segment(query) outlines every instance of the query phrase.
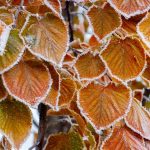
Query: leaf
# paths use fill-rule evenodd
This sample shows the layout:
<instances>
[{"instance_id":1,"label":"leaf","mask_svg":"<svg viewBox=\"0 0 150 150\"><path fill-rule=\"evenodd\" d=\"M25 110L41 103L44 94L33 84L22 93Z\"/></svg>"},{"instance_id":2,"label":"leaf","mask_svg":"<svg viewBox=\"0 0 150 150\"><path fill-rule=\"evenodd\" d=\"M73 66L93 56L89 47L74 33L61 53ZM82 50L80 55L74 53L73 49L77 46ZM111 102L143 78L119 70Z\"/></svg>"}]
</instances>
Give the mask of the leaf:
<instances>
[{"instance_id":1,"label":"leaf","mask_svg":"<svg viewBox=\"0 0 150 150\"><path fill-rule=\"evenodd\" d=\"M87 14L91 23L93 27L94 32L98 37L100 40L104 38L105 38L111 34L116 31L116 29L120 27L121 23L121 19L119 15L117 14L115 10L108 5L107 5L103 8L101 8L94 6L91 7Z\"/></svg>"},{"instance_id":2,"label":"leaf","mask_svg":"<svg viewBox=\"0 0 150 150\"><path fill-rule=\"evenodd\" d=\"M42 5L43 4L43 0L24 0L23 6L32 6L30 5L35 6ZM20 5L22 1L23 0L9 0L12 6L13 5Z\"/></svg>"},{"instance_id":3,"label":"leaf","mask_svg":"<svg viewBox=\"0 0 150 150\"><path fill-rule=\"evenodd\" d=\"M29 48L32 53L37 56L47 61L61 66L67 49L68 47L68 38L67 27L63 20L56 16L52 14L47 14L45 17L38 21L36 17L31 16L24 27L22 34L26 42L30 48ZM59 31L58 29L59 27Z\"/></svg>"},{"instance_id":4,"label":"leaf","mask_svg":"<svg viewBox=\"0 0 150 150\"><path fill-rule=\"evenodd\" d=\"M75 93L77 86L76 88L76 84L75 82L72 78L68 77L69 78L62 78L60 85L60 95L58 103L58 106L64 106L69 105L69 104L73 97Z\"/></svg>"},{"instance_id":5,"label":"leaf","mask_svg":"<svg viewBox=\"0 0 150 150\"><path fill-rule=\"evenodd\" d=\"M149 81L150 81L150 58L147 54L146 58L147 64L146 68L143 73L142 76L143 77L145 77L143 78Z\"/></svg>"},{"instance_id":6,"label":"leaf","mask_svg":"<svg viewBox=\"0 0 150 150\"><path fill-rule=\"evenodd\" d=\"M6 90L3 85L2 79L0 77L0 101L6 99L6 98L8 95L7 91Z\"/></svg>"},{"instance_id":7,"label":"leaf","mask_svg":"<svg viewBox=\"0 0 150 150\"><path fill-rule=\"evenodd\" d=\"M141 44L139 40L135 38L133 39L129 37L128 37L124 39L120 39L116 38L111 40L110 43L106 49L102 52L102 56L104 60L109 68L112 75L122 80L132 80L137 77L142 73L145 68L145 64L146 62L145 58L146 58L145 54L144 49Z\"/></svg>"},{"instance_id":8,"label":"leaf","mask_svg":"<svg viewBox=\"0 0 150 150\"><path fill-rule=\"evenodd\" d=\"M137 24L137 32L140 37L145 44L150 48L150 29L149 25L150 21L150 13L146 13L148 14L140 21L142 22L139 22L138 26Z\"/></svg>"},{"instance_id":9,"label":"leaf","mask_svg":"<svg viewBox=\"0 0 150 150\"><path fill-rule=\"evenodd\" d=\"M122 24L122 28L126 30L127 31L129 35L134 35L132 36L137 35L136 29L137 25L142 19L144 16L143 14L139 15L129 18L131 19L122 18L123 23Z\"/></svg>"},{"instance_id":10,"label":"leaf","mask_svg":"<svg viewBox=\"0 0 150 150\"><path fill-rule=\"evenodd\" d=\"M108 0L108 1L112 7L120 13L127 18L131 18L129 17L134 16L140 14L141 14L149 10L150 6L149 8L150 4L150 0L139 0L141 1L137 0L118 0L120 1L116 0Z\"/></svg>"},{"instance_id":11,"label":"leaf","mask_svg":"<svg viewBox=\"0 0 150 150\"><path fill-rule=\"evenodd\" d=\"M45 100L45 103L51 106L52 107L57 107L58 103L58 100L60 95L59 90L60 92L60 76L56 69L53 67L55 66L49 65L49 69L51 76L51 77L53 81L51 88L51 90L50 90L48 95L47 96Z\"/></svg>"},{"instance_id":12,"label":"leaf","mask_svg":"<svg viewBox=\"0 0 150 150\"><path fill-rule=\"evenodd\" d=\"M133 99L131 107L129 112L125 119L127 126L137 133L138 133L143 137L150 140L150 115L148 111L145 111L147 110L143 107L142 106L140 102L138 100L134 99Z\"/></svg>"},{"instance_id":13,"label":"leaf","mask_svg":"<svg viewBox=\"0 0 150 150\"><path fill-rule=\"evenodd\" d=\"M19 31L15 29L11 30L8 38L6 46L4 52L3 56L0 56L0 74L4 73L4 72L9 70L10 69L15 65L16 65L17 62L19 62L23 53L25 48L24 47L23 43L20 37L19 36Z\"/></svg>"},{"instance_id":14,"label":"leaf","mask_svg":"<svg viewBox=\"0 0 150 150\"><path fill-rule=\"evenodd\" d=\"M18 149L27 137L31 129L32 121L32 117L30 109L27 106L20 102L15 100L14 100L7 99L1 102L0 103L0 129L6 136L10 142L15 147Z\"/></svg>"},{"instance_id":15,"label":"leaf","mask_svg":"<svg viewBox=\"0 0 150 150\"><path fill-rule=\"evenodd\" d=\"M76 61L74 66L75 66L76 69L78 74L78 78L82 80L89 80L93 79L98 78L104 74L105 68L103 61L102 61L100 56L98 55L100 54L94 55L92 53L88 52L89 53L82 54L78 57Z\"/></svg>"},{"instance_id":16,"label":"leaf","mask_svg":"<svg viewBox=\"0 0 150 150\"><path fill-rule=\"evenodd\" d=\"M105 86L103 86L97 83L92 82L85 87L81 89L78 93L78 105L80 110L82 114L94 127L97 131L109 127L117 121L119 120L129 111L131 100L130 94L131 94L129 89L124 85L123 84L117 85L113 84L115 83L110 83L109 85Z\"/></svg>"},{"instance_id":17,"label":"leaf","mask_svg":"<svg viewBox=\"0 0 150 150\"><path fill-rule=\"evenodd\" d=\"M45 147L44 150L83 150L84 148L83 140L82 139L80 135L78 134L80 133L74 132L70 132L68 133L63 133L55 135L50 136L48 139Z\"/></svg>"},{"instance_id":18,"label":"leaf","mask_svg":"<svg viewBox=\"0 0 150 150\"><path fill-rule=\"evenodd\" d=\"M12 13L7 9L7 8L4 7L0 8L0 20L6 24L6 25L10 25L14 22Z\"/></svg>"},{"instance_id":19,"label":"leaf","mask_svg":"<svg viewBox=\"0 0 150 150\"><path fill-rule=\"evenodd\" d=\"M44 0L45 5L47 5L53 12L57 14L57 13L60 14L61 14L61 10L62 12L61 8L61 4L59 0Z\"/></svg>"},{"instance_id":20,"label":"leaf","mask_svg":"<svg viewBox=\"0 0 150 150\"><path fill-rule=\"evenodd\" d=\"M80 114L79 114L73 110L65 108L62 108L57 111L50 110L47 112L47 116L57 116L55 115L60 116L65 115L63 116L69 115L69 116L74 118L76 121L78 125L81 132L82 134L83 132L83 136L86 132L86 122L85 121Z\"/></svg>"},{"instance_id":21,"label":"leaf","mask_svg":"<svg viewBox=\"0 0 150 150\"><path fill-rule=\"evenodd\" d=\"M124 125L120 127L116 126L114 129L112 134L110 138L108 138L104 143L103 141L101 149L106 150L111 150L109 149L116 150L134 150L132 149L137 150L146 150L146 148L145 148L143 139L137 134L135 133L126 126Z\"/></svg>"},{"instance_id":22,"label":"leaf","mask_svg":"<svg viewBox=\"0 0 150 150\"><path fill-rule=\"evenodd\" d=\"M21 60L17 65L7 72L6 72L2 75L3 81L4 84L10 95L14 96L17 99L26 103L33 105L37 104L40 101L44 99L49 91L49 90L51 83L51 78L47 68L42 62L35 60L26 60L28 61Z\"/></svg>"}]
</instances>

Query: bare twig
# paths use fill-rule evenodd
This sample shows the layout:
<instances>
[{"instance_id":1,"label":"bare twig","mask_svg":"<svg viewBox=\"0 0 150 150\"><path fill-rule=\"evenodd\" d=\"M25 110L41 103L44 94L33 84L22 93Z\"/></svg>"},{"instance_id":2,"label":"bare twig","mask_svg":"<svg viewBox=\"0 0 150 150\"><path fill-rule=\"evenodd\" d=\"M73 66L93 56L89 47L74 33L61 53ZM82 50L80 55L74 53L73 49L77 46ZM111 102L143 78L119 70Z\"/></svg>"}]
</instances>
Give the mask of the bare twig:
<instances>
[{"instance_id":1,"label":"bare twig","mask_svg":"<svg viewBox=\"0 0 150 150\"><path fill-rule=\"evenodd\" d=\"M36 145L36 150L42 150L43 148L44 138L46 127L46 120L47 106L42 103L41 103L38 108L40 116L39 126L38 135L38 139Z\"/></svg>"}]
</instances>

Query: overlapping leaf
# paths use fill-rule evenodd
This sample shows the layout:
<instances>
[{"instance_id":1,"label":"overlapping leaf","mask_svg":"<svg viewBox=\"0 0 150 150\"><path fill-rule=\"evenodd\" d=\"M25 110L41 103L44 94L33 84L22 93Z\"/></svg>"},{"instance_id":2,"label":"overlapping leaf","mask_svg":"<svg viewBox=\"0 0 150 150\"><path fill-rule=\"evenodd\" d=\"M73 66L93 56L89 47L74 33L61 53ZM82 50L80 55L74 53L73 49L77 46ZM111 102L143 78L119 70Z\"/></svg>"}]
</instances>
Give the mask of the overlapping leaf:
<instances>
[{"instance_id":1,"label":"overlapping leaf","mask_svg":"<svg viewBox=\"0 0 150 150\"><path fill-rule=\"evenodd\" d=\"M32 105L34 105L38 103L40 101L44 99L46 95L49 90L51 82L51 78L47 68L39 61L35 60L26 60L28 61L22 60L17 65L7 72L2 75L4 84L9 93L17 99L28 103Z\"/></svg>"},{"instance_id":2,"label":"overlapping leaf","mask_svg":"<svg viewBox=\"0 0 150 150\"><path fill-rule=\"evenodd\" d=\"M149 81L150 81L150 57L148 55L146 58L147 64L146 68L142 75L143 77Z\"/></svg>"},{"instance_id":3,"label":"overlapping leaf","mask_svg":"<svg viewBox=\"0 0 150 150\"><path fill-rule=\"evenodd\" d=\"M81 89L78 94L78 104L80 109L82 113L86 118L86 119L90 121L94 127L98 130L103 129L111 125L117 120L118 120L124 116L127 113L130 106L131 101L130 94L130 90L125 86L121 84L120 85L116 85L113 83L112 83L107 86L103 86L99 84L96 84L93 82L88 85L88 86Z\"/></svg>"},{"instance_id":4,"label":"overlapping leaf","mask_svg":"<svg viewBox=\"0 0 150 150\"><path fill-rule=\"evenodd\" d=\"M140 134L142 136L147 139L150 139L150 115L148 111L146 111L146 109L142 107L142 106L138 100L134 99L133 99L132 103L131 108L126 118L125 118L127 125L128 126L136 132Z\"/></svg>"},{"instance_id":5,"label":"overlapping leaf","mask_svg":"<svg viewBox=\"0 0 150 150\"><path fill-rule=\"evenodd\" d=\"M15 29L13 29L12 31L11 29L7 42L6 40L6 45L3 56L0 56L0 73L2 73L8 70L14 66L20 59L22 55L24 50L24 46L22 41L20 37L19 36L19 31Z\"/></svg>"},{"instance_id":6,"label":"overlapping leaf","mask_svg":"<svg viewBox=\"0 0 150 150\"><path fill-rule=\"evenodd\" d=\"M61 65L63 58L67 49L68 42L68 38L67 27L63 21L63 20L56 16L52 14L47 14L45 17L38 21L36 17L31 16L27 22L28 22L24 28L22 34L26 42L30 48L30 51L34 54L42 58L47 61L54 63L58 65ZM57 27L58 28L60 29L58 31Z\"/></svg>"},{"instance_id":7,"label":"overlapping leaf","mask_svg":"<svg viewBox=\"0 0 150 150\"><path fill-rule=\"evenodd\" d=\"M88 14L87 14L93 27L93 29L95 33L99 38L100 39L102 39L114 32L119 26L120 28L121 23L121 19L119 15L117 14L115 10L108 5L107 4L104 8L100 8L95 6L92 6L88 12Z\"/></svg>"},{"instance_id":8,"label":"overlapping leaf","mask_svg":"<svg viewBox=\"0 0 150 150\"><path fill-rule=\"evenodd\" d=\"M54 12L60 14L61 12L61 5L59 0L44 0L45 4Z\"/></svg>"},{"instance_id":9,"label":"overlapping leaf","mask_svg":"<svg viewBox=\"0 0 150 150\"><path fill-rule=\"evenodd\" d=\"M24 141L28 135L29 132L31 128L32 117L31 114L30 109L25 105L20 102L13 100L7 99L1 102L0 103L0 129L8 138L10 142L14 146L15 146L18 150L20 146Z\"/></svg>"},{"instance_id":10,"label":"overlapping leaf","mask_svg":"<svg viewBox=\"0 0 150 150\"><path fill-rule=\"evenodd\" d=\"M13 14L9 12L11 11L7 10L8 9L3 7L1 8L0 9L0 20L2 21L7 25L9 25L13 23L14 22L13 18Z\"/></svg>"},{"instance_id":11,"label":"overlapping leaf","mask_svg":"<svg viewBox=\"0 0 150 150\"><path fill-rule=\"evenodd\" d=\"M44 0L24 0L23 2L23 6L32 6L30 5L35 6L36 6L40 5L44 3ZM22 2L22 0L9 0L9 4L10 3L13 5L20 5Z\"/></svg>"},{"instance_id":12,"label":"overlapping leaf","mask_svg":"<svg viewBox=\"0 0 150 150\"><path fill-rule=\"evenodd\" d=\"M51 77L53 81L51 88L51 90L50 90L48 95L47 96L45 100L46 103L53 107L56 107L58 104L58 100L60 93L59 95L60 85L60 77L56 69L51 65L49 67L49 72L50 70Z\"/></svg>"},{"instance_id":13,"label":"overlapping leaf","mask_svg":"<svg viewBox=\"0 0 150 150\"><path fill-rule=\"evenodd\" d=\"M80 135L78 135L80 134L74 131L67 133L63 133L55 135L50 136L47 141L47 143L44 149L45 150L83 150L85 146L84 145L83 141Z\"/></svg>"},{"instance_id":14,"label":"overlapping leaf","mask_svg":"<svg viewBox=\"0 0 150 150\"><path fill-rule=\"evenodd\" d=\"M137 39L133 39L129 37L125 38L127 39L123 39L115 38L110 41L110 43L106 49L102 52L102 56L106 62L112 74L122 80L128 80L133 79L140 75L142 72L144 68L146 60L145 61L145 57L146 59L144 49L139 40Z\"/></svg>"},{"instance_id":15,"label":"overlapping leaf","mask_svg":"<svg viewBox=\"0 0 150 150\"><path fill-rule=\"evenodd\" d=\"M135 15L143 13L149 10L150 8L150 0L139 0L141 1L137 0L118 0L120 1L116 0L108 0L108 1L115 10L116 10L127 18L132 17L130 16L135 16Z\"/></svg>"},{"instance_id":16,"label":"overlapping leaf","mask_svg":"<svg viewBox=\"0 0 150 150\"><path fill-rule=\"evenodd\" d=\"M76 84L74 80L72 78L68 77L69 78L62 78L60 85L60 98L59 96L58 106L60 106L69 105L69 104L73 97L76 91Z\"/></svg>"},{"instance_id":17,"label":"overlapping leaf","mask_svg":"<svg viewBox=\"0 0 150 150\"><path fill-rule=\"evenodd\" d=\"M2 80L0 77L0 100L4 100L8 95L7 91L6 90L3 85Z\"/></svg>"},{"instance_id":18,"label":"overlapping leaf","mask_svg":"<svg viewBox=\"0 0 150 150\"><path fill-rule=\"evenodd\" d=\"M119 149L124 150L131 149L140 150L138 149L142 150L146 150L143 139L139 135L135 133L126 126L124 125L122 126L116 126L114 129L112 134L110 138L109 138L104 142L103 143L101 149L106 150L111 150L109 149L117 150L121 150Z\"/></svg>"},{"instance_id":19,"label":"overlapping leaf","mask_svg":"<svg viewBox=\"0 0 150 150\"><path fill-rule=\"evenodd\" d=\"M78 73L79 78L83 79L87 79L91 80L93 78L99 77L104 74L105 68L104 63L102 61L99 55L100 54L94 55L93 54L89 52L87 53L82 55L78 57L77 61L76 59L75 67Z\"/></svg>"},{"instance_id":20,"label":"overlapping leaf","mask_svg":"<svg viewBox=\"0 0 150 150\"><path fill-rule=\"evenodd\" d=\"M137 31L139 35L145 44L150 48L150 25L149 27L150 19L150 13L147 13L147 14L141 21L138 25L137 27Z\"/></svg>"}]
</instances>

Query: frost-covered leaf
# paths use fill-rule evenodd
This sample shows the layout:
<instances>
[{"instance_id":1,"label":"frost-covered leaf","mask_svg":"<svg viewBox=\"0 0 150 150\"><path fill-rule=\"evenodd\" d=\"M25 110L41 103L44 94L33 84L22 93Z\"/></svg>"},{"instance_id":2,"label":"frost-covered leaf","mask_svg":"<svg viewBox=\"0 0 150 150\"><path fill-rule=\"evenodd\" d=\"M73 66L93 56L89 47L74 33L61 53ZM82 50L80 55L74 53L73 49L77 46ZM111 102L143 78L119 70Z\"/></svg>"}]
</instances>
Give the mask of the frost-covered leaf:
<instances>
[{"instance_id":1,"label":"frost-covered leaf","mask_svg":"<svg viewBox=\"0 0 150 150\"><path fill-rule=\"evenodd\" d=\"M137 150L146 150L144 143L144 141L141 136L137 134L128 128L127 126L123 125L121 126L116 126L113 131L112 135L104 142L103 141L101 149L106 150L111 150L109 149L116 150L134 150L132 149Z\"/></svg>"},{"instance_id":2,"label":"frost-covered leaf","mask_svg":"<svg viewBox=\"0 0 150 150\"><path fill-rule=\"evenodd\" d=\"M8 95L8 94L4 86L3 85L2 79L0 77L0 101L5 99Z\"/></svg>"},{"instance_id":3,"label":"frost-covered leaf","mask_svg":"<svg viewBox=\"0 0 150 150\"><path fill-rule=\"evenodd\" d=\"M131 107L129 113L128 113L126 118L125 119L126 122L128 127L129 127L134 131L138 133L145 138L150 140L150 113L144 108L143 107L139 101L135 99L133 99Z\"/></svg>"},{"instance_id":4,"label":"frost-covered leaf","mask_svg":"<svg viewBox=\"0 0 150 150\"><path fill-rule=\"evenodd\" d=\"M53 81L52 84L51 89L48 94L45 100L45 102L49 105L53 107L56 107L58 105L58 101L60 93L59 94L60 90L59 92L60 88L60 76L57 71L54 67L55 66L50 65L49 68L49 72L50 70L51 77Z\"/></svg>"},{"instance_id":5,"label":"frost-covered leaf","mask_svg":"<svg viewBox=\"0 0 150 150\"><path fill-rule=\"evenodd\" d=\"M24 0L23 2L23 6L32 6L30 5L35 6L42 5L44 2L44 0ZM23 0L8 0L11 5L20 5L22 1Z\"/></svg>"},{"instance_id":6,"label":"frost-covered leaf","mask_svg":"<svg viewBox=\"0 0 150 150\"><path fill-rule=\"evenodd\" d=\"M150 6L150 0L107 0L115 10L116 10L120 13L127 18L132 17L130 16L134 16L138 14L141 14L149 10Z\"/></svg>"},{"instance_id":7,"label":"frost-covered leaf","mask_svg":"<svg viewBox=\"0 0 150 150\"><path fill-rule=\"evenodd\" d=\"M100 54L94 55L93 54L89 52L87 53L82 55L78 57L75 63L75 65L74 65L78 73L78 77L81 79L88 79L90 80L94 78L97 78L103 75L105 70L105 67L103 61L102 61L100 56L98 55Z\"/></svg>"},{"instance_id":8,"label":"frost-covered leaf","mask_svg":"<svg viewBox=\"0 0 150 150\"><path fill-rule=\"evenodd\" d=\"M77 89L75 81L71 78L69 77L65 78L63 78L61 79L60 88L60 95L58 103L58 106L70 105L69 104L73 97L76 91L76 87Z\"/></svg>"},{"instance_id":9,"label":"frost-covered leaf","mask_svg":"<svg viewBox=\"0 0 150 150\"><path fill-rule=\"evenodd\" d=\"M130 91L127 87L121 84L120 85L116 85L113 83L108 84L110 85L104 86L100 85L93 82L88 85L80 90L78 94L78 105L80 109L82 114L84 115L86 119L90 121L90 123L94 126L96 130L104 129L108 127L114 123L116 121L120 119L128 112L130 105L131 102Z\"/></svg>"},{"instance_id":10,"label":"frost-covered leaf","mask_svg":"<svg viewBox=\"0 0 150 150\"><path fill-rule=\"evenodd\" d=\"M2 7L1 9L0 7L0 20L2 21L7 25L9 25L13 23L14 22L13 15L11 12L12 11L10 11L6 8Z\"/></svg>"},{"instance_id":11,"label":"frost-covered leaf","mask_svg":"<svg viewBox=\"0 0 150 150\"><path fill-rule=\"evenodd\" d=\"M67 133L63 133L55 135L50 136L48 139L45 147L44 150L83 150L84 148L84 144L82 138L79 133L78 133L74 131Z\"/></svg>"},{"instance_id":12,"label":"frost-covered leaf","mask_svg":"<svg viewBox=\"0 0 150 150\"><path fill-rule=\"evenodd\" d=\"M95 6L92 6L88 12L88 14L87 14L91 23L93 27L93 29L95 33L99 38L100 39L102 39L107 36L114 32L119 26L120 28L121 23L121 19L120 17L115 10L108 5L107 4L104 8L100 8Z\"/></svg>"},{"instance_id":13,"label":"frost-covered leaf","mask_svg":"<svg viewBox=\"0 0 150 150\"><path fill-rule=\"evenodd\" d=\"M125 38L127 39L123 39L115 38L111 40L107 48L102 52L102 56L106 62L106 63L110 70L112 74L113 75L118 78L122 80L130 80L135 78L141 74L144 69L146 61L145 58L146 58L143 46L142 45L138 39L133 39L129 37Z\"/></svg>"},{"instance_id":14,"label":"frost-covered leaf","mask_svg":"<svg viewBox=\"0 0 150 150\"><path fill-rule=\"evenodd\" d=\"M60 14L61 12L61 4L59 0L44 0L44 3L55 13L56 13Z\"/></svg>"},{"instance_id":15,"label":"frost-covered leaf","mask_svg":"<svg viewBox=\"0 0 150 150\"><path fill-rule=\"evenodd\" d=\"M37 18L33 16L29 17L29 19L26 24L22 33L23 36L26 42L30 48L30 51L37 56L42 58L47 61L51 62L58 65L61 65L67 49L68 47L68 38L67 27L63 20L55 15L50 13L40 20L37 20Z\"/></svg>"},{"instance_id":16,"label":"frost-covered leaf","mask_svg":"<svg viewBox=\"0 0 150 150\"><path fill-rule=\"evenodd\" d=\"M1 74L13 67L16 63L20 60L25 48L24 47L23 43L20 37L19 36L19 31L15 29L13 29L12 31L11 29L9 36L8 35L8 40L6 42L6 46L4 52L5 53L1 56L0 57L0 72ZM0 45L0 48L2 48L1 46L3 45ZM6 34L5 37L6 39Z\"/></svg>"},{"instance_id":17,"label":"frost-covered leaf","mask_svg":"<svg viewBox=\"0 0 150 150\"><path fill-rule=\"evenodd\" d=\"M137 28L137 32L141 38L144 43L150 48L150 25L149 27L150 21L150 13L147 13L147 14L141 21L138 25Z\"/></svg>"},{"instance_id":18,"label":"frost-covered leaf","mask_svg":"<svg viewBox=\"0 0 150 150\"><path fill-rule=\"evenodd\" d=\"M21 60L17 65L7 72L5 72L2 76L4 84L9 93L17 99L29 104L34 105L38 103L40 101L44 99L48 92L50 87L51 82L51 78L47 68L43 63L37 60Z\"/></svg>"},{"instance_id":19,"label":"frost-covered leaf","mask_svg":"<svg viewBox=\"0 0 150 150\"><path fill-rule=\"evenodd\" d=\"M146 58L147 63L146 68L143 73L142 75L146 80L150 81L150 56L147 55Z\"/></svg>"},{"instance_id":20,"label":"frost-covered leaf","mask_svg":"<svg viewBox=\"0 0 150 150\"><path fill-rule=\"evenodd\" d=\"M21 147L20 146L24 141L28 135L31 128L32 123L32 116L30 110L27 106L20 102L15 100L14 100L7 99L1 102L0 103L0 129L6 136L10 142L14 146L17 148Z\"/></svg>"}]
</instances>

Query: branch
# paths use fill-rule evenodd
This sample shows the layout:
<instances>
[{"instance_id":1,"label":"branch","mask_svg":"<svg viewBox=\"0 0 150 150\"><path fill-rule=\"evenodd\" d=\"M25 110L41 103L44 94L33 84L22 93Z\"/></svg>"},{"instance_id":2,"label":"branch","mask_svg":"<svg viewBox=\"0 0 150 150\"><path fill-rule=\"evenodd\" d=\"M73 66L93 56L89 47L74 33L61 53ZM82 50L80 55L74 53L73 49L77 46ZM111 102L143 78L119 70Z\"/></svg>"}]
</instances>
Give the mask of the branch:
<instances>
[{"instance_id":1,"label":"branch","mask_svg":"<svg viewBox=\"0 0 150 150\"><path fill-rule=\"evenodd\" d=\"M74 40L73 33L72 21L70 13L70 6L74 4L72 3L74 2L66 1L66 11L69 25L69 29L70 41L71 42Z\"/></svg>"},{"instance_id":2,"label":"branch","mask_svg":"<svg viewBox=\"0 0 150 150\"><path fill-rule=\"evenodd\" d=\"M38 137L36 145L36 150L42 150L43 148L44 138L46 127L46 120L47 106L42 103L40 104L39 104L38 108L40 115L39 128L38 133Z\"/></svg>"}]
</instances>

